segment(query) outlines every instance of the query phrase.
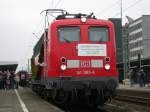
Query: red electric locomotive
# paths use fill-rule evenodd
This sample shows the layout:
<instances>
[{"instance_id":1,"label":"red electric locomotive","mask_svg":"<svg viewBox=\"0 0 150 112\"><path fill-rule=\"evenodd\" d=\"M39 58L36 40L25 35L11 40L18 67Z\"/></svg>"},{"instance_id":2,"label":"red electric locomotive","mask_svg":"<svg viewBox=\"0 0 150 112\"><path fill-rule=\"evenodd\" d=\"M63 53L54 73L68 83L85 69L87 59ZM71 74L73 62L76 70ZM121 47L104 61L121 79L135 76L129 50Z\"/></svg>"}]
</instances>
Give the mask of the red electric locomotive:
<instances>
[{"instance_id":1,"label":"red electric locomotive","mask_svg":"<svg viewBox=\"0 0 150 112\"><path fill-rule=\"evenodd\" d=\"M43 34L40 39L37 43L34 48L34 52L32 58L32 85L33 90L37 92L40 95L47 98L51 97L55 103L62 105L68 103L78 101L84 102L91 106L103 105L106 101L112 97L118 84L118 74L116 66L116 56L115 39L114 28L113 24L109 21L96 19L93 13L89 15L83 14L70 14L63 10L53 9L46 10L46 14L53 12L58 13L56 12L61 12L62 14L56 17L56 18L48 27Z\"/></svg>"}]
</instances>

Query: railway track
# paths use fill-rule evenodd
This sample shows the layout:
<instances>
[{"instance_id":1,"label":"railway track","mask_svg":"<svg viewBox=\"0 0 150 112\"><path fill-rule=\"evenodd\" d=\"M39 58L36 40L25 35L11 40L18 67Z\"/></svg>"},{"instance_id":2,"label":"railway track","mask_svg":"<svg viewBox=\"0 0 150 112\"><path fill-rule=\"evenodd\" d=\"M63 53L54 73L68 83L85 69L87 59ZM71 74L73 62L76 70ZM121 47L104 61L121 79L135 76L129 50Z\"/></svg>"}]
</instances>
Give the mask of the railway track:
<instances>
[{"instance_id":1,"label":"railway track","mask_svg":"<svg viewBox=\"0 0 150 112\"><path fill-rule=\"evenodd\" d=\"M135 96L121 95L118 94L115 98L115 100L123 101L128 102L134 103L137 104L146 106L150 106L150 98L147 98Z\"/></svg>"},{"instance_id":2,"label":"railway track","mask_svg":"<svg viewBox=\"0 0 150 112\"><path fill-rule=\"evenodd\" d=\"M103 108L97 108L93 109L85 107L70 107L72 108L63 109L61 109L65 111L63 112L113 112L108 110L107 110Z\"/></svg>"}]
</instances>

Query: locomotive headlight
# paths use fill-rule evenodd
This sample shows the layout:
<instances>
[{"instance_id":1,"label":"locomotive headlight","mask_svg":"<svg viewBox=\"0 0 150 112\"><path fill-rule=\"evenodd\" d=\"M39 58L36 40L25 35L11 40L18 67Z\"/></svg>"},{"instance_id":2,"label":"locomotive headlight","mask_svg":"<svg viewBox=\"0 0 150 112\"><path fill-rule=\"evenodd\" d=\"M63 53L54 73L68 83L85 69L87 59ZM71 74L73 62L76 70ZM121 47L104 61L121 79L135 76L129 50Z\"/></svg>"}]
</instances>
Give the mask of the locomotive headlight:
<instances>
[{"instance_id":1,"label":"locomotive headlight","mask_svg":"<svg viewBox=\"0 0 150 112\"><path fill-rule=\"evenodd\" d=\"M108 64L106 64L105 67L106 70L110 70L110 65Z\"/></svg>"},{"instance_id":2,"label":"locomotive headlight","mask_svg":"<svg viewBox=\"0 0 150 112\"><path fill-rule=\"evenodd\" d=\"M66 65L61 65L61 70L66 70L67 66L66 68Z\"/></svg>"},{"instance_id":3,"label":"locomotive headlight","mask_svg":"<svg viewBox=\"0 0 150 112\"><path fill-rule=\"evenodd\" d=\"M81 20L81 22L85 23L87 20L85 17L82 17Z\"/></svg>"}]
</instances>

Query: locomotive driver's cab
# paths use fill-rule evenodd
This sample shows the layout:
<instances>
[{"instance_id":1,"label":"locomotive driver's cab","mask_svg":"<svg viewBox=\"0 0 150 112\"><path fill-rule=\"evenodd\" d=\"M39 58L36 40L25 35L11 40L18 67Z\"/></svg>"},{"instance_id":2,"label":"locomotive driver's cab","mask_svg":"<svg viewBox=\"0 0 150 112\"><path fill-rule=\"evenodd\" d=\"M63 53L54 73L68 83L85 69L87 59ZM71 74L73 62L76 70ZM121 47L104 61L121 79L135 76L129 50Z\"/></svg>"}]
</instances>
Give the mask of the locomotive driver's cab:
<instances>
[{"instance_id":1,"label":"locomotive driver's cab","mask_svg":"<svg viewBox=\"0 0 150 112\"><path fill-rule=\"evenodd\" d=\"M75 42L73 41L79 42L81 40L80 31L80 27L76 26L68 26L70 27L64 26L66 27L60 27L58 30L59 41L62 42L68 42L66 43ZM89 35L89 42L105 42L109 41L109 37L108 28L103 27L91 26L93 27L89 27L88 31Z\"/></svg>"}]
</instances>

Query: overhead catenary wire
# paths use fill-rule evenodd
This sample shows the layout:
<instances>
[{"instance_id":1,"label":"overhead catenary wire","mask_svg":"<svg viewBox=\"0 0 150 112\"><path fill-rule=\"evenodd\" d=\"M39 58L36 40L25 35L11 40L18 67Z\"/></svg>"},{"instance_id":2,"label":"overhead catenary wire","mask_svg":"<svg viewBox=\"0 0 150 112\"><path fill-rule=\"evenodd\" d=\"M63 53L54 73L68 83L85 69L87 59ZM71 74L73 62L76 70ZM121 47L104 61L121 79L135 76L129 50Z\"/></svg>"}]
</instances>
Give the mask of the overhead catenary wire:
<instances>
[{"instance_id":1,"label":"overhead catenary wire","mask_svg":"<svg viewBox=\"0 0 150 112\"><path fill-rule=\"evenodd\" d=\"M39 22L36 26L34 30L32 31L32 35L33 33L37 35L36 36L42 35L41 34L42 30L43 32L44 24L43 26L44 20L44 16L41 16L41 18Z\"/></svg>"},{"instance_id":2,"label":"overhead catenary wire","mask_svg":"<svg viewBox=\"0 0 150 112\"><path fill-rule=\"evenodd\" d=\"M54 5L54 0L51 0L50 6L49 7L50 9L55 8L59 5L60 0L59 0L55 6ZM49 14L50 16L56 18L53 14ZM47 16L47 18L48 18L48 17Z\"/></svg>"},{"instance_id":3,"label":"overhead catenary wire","mask_svg":"<svg viewBox=\"0 0 150 112\"><path fill-rule=\"evenodd\" d=\"M142 1L144 0L138 0L126 8L121 11L124 12L130 9L131 8L132 8L136 5ZM120 15L120 12L119 12L114 15L112 16L115 17L117 16Z\"/></svg>"},{"instance_id":4,"label":"overhead catenary wire","mask_svg":"<svg viewBox=\"0 0 150 112\"><path fill-rule=\"evenodd\" d=\"M35 43L37 41L39 40L41 34L42 34L44 28L45 30L45 23L43 23L46 21L49 25L48 21L48 17L45 18L45 16L42 15L40 20L38 24L37 24L35 28L31 33L31 37L32 39L30 39L29 43L28 43L26 51L24 56L21 60L24 62L23 65L24 67L25 65L24 64L26 63L25 60L31 58L30 56ZM54 0L51 0L51 4L50 2L51 7L54 7ZM54 17L56 16L53 16L51 13L50 16ZM44 17L45 19L45 20L44 22ZM35 39L33 39L34 37ZM36 39L36 41L34 40Z\"/></svg>"},{"instance_id":5,"label":"overhead catenary wire","mask_svg":"<svg viewBox=\"0 0 150 112\"><path fill-rule=\"evenodd\" d=\"M34 31L32 31L31 36L31 38L28 44L27 49L25 53L25 55L23 59L21 60L25 60L31 58L30 56L29 58L29 54L31 54L33 48L35 43L35 40L36 39L37 42L40 38L39 34L40 36L42 33L40 32L43 32L44 25L43 24L44 20L43 22L44 16L42 16L39 22L36 26ZM34 39L32 38L36 38ZM41 29L41 27L42 27L42 28Z\"/></svg>"},{"instance_id":6,"label":"overhead catenary wire","mask_svg":"<svg viewBox=\"0 0 150 112\"><path fill-rule=\"evenodd\" d=\"M40 14L44 12L45 11L46 11L46 13L44 17L45 18L44 21L44 30L47 26L48 24L49 26L49 16L54 17L52 18L56 18L57 17L50 13L48 15L46 10L45 10L41 12ZM55 6L54 5L54 0L51 0L50 6L51 5L50 7L52 7L50 8L54 7L54 9L60 4L61 0L58 0ZM42 20L43 20L43 19L42 18ZM40 23L41 25L41 22ZM34 33L35 35L35 32Z\"/></svg>"},{"instance_id":7,"label":"overhead catenary wire","mask_svg":"<svg viewBox=\"0 0 150 112\"><path fill-rule=\"evenodd\" d=\"M50 7L53 8L54 4L54 0L51 0Z\"/></svg>"},{"instance_id":8,"label":"overhead catenary wire","mask_svg":"<svg viewBox=\"0 0 150 112\"><path fill-rule=\"evenodd\" d=\"M119 1L121 0L117 0L116 2L110 5L105 9L104 9L100 12L97 14L100 15L101 14L102 15L107 12L114 7L116 7L118 5L119 7Z\"/></svg>"},{"instance_id":9,"label":"overhead catenary wire","mask_svg":"<svg viewBox=\"0 0 150 112\"><path fill-rule=\"evenodd\" d=\"M125 11L133 7L140 2L144 0L137 0L137 1L129 6L122 11Z\"/></svg>"},{"instance_id":10,"label":"overhead catenary wire","mask_svg":"<svg viewBox=\"0 0 150 112\"><path fill-rule=\"evenodd\" d=\"M61 2L63 0L58 0L55 6L53 7L56 8L57 8L57 7Z\"/></svg>"}]
</instances>

